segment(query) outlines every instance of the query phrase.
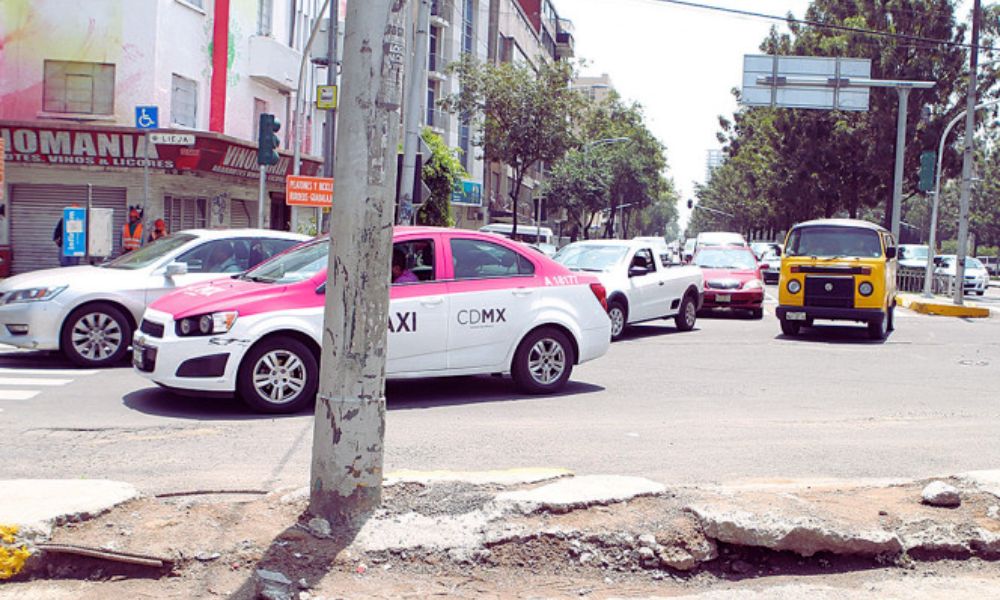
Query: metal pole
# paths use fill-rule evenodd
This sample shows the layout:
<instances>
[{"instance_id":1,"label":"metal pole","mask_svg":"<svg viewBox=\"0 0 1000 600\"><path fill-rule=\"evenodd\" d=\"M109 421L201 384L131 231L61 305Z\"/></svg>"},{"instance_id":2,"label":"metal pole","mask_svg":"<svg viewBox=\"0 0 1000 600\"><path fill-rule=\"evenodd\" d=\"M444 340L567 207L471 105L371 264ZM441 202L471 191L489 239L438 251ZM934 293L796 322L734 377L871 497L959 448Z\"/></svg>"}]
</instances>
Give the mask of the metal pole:
<instances>
[{"instance_id":1,"label":"metal pole","mask_svg":"<svg viewBox=\"0 0 1000 600\"><path fill-rule=\"evenodd\" d=\"M403 171L400 176L400 199L397 223L403 225L412 224L414 215L412 191L416 180L416 157L420 139L423 107L427 94L427 67L429 43L428 39L431 7L431 0L417 0L419 4L417 21L414 36L414 47L411 64L407 74L406 107L404 116L405 134L403 150Z\"/></svg>"},{"instance_id":2,"label":"metal pole","mask_svg":"<svg viewBox=\"0 0 1000 600\"><path fill-rule=\"evenodd\" d=\"M339 70L339 38L339 0L333 0L330 7L330 25L328 29L328 62L327 85L337 86ZM324 156L324 176L333 177L336 149L336 130L337 108L328 110L326 118L327 129L326 146ZM322 209L318 209L317 233L323 233L325 229L322 222ZM336 93L339 97L339 88ZM335 96L335 101L339 100Z\"/></svg>"},{"instance_id":3,"label":"metal pole","mask_svg":"<svg viewBox=\"0 0 1000 600\"><path fill-rule=\"evenodd\" d=\"M964 301L964 285L965 261L968 241L969 207L972 179L975 124L976 90L981 13L980 0L975 0L973 12L972 38L970 52L970 66L967 101L963 164L963 174L961 186L957 256L956 257L956 283L953 297L955 305L962 305Z\"/></svg>"},{"instance_id":4,"label":"metal pole","mask_svg":"<svg viewBox=\"0 0 1000 600\"><path fill-rule=\"evenodd\" d=\"M144 154L145 158L144 163L144 197L142 215L143 230L145 231L145 209L149 206L150 200L150 180L149 165L150 155L149 151L150 143L150 136L148 130L145 134ZM126 215L126 220L128 219L128 215ZM140 239L140 245L142 243Z\"/></svg>"},{"instance_id":5,"label":"metal pole","mask_svg":"<svg viewBox=\"0 0 1000 600\"><path fill-rule=\"evenodd\" d=\"M405 0L370 0L348 2L345 23L342 117L337 140L339 147L352 149L341 154L335 164L338 200L331 211L331 237L326 286L319 389L315 411L309 511L349 534L355 533L381 501L385 415L385 372L395 186L403 69L406 58L405 12L411 8Z\"/></svg>"},{"instance_id":6,"label":"metal pole","mask_svg":"<svg viewBox=\"0 0 1000 600\"><path fill-rule=\"evenodd\" d=\"M309 60L309 51L319 30L322 20L317 17L305 46L302 50L302 55L297 86L297 92L293 114L293 126L292 130L293 142L293 175L300 175L302 130L303 114L305 107L303 87L306 66ZM325 0L317 15L325 13L331 0Z\"/></svg>"},{"instance_id":7,"label":"metal pole","mask_svg":"<svg viewBox=\"0 0 1000 600\"><path fill-rule=\"evenodd\" d=\"M896 144L895 167L892 208L891 213L891 233L899 244L902 193L906 135L908 98L910 88L904 87L897 87L898 99L898 110Z\"/></svg>"},{"instance_id":8,"label":"metal pole","mask_svg":"<svg viewBox=\"0 0 1000 600\"><path fill-rule=\"evenodd\" d=\"M258 210L258 220L257 227L263 229L265 226L265 210L266 206L265 201L267 196L266 187L266 166L260 164L259 169L259 187Z\"/></svg>"},{"instance_id":9,"label":"metal pole","mask_svg":"<svg viewBox=\"0 0 1000 600\"><path fill-rule=\"evenodd\" d=\"M87 206L84 224L84 230L85 234L84 238L85 242L85 250L84 263L89 265L90 259L90 229L92 205L92 195L93 185L89 183L87 185ZM126 213L126 223L128 218ZM112 233L112 241L113 239L113 231ZM74 262L73 264L79 264Z\"/></svg>"}]
</instances>

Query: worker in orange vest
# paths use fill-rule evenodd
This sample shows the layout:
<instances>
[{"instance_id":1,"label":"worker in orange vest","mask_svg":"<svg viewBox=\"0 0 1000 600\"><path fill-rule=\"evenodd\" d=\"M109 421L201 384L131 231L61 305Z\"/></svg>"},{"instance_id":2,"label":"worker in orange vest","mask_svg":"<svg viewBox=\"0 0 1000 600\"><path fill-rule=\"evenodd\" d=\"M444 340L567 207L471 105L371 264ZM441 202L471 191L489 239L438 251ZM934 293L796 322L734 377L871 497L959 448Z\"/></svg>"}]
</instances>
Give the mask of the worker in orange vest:
<instances>
[{"instance_id":1,"label":"worker in orange vest","mask_svg":"<svg viewBox=\"0 0 1000 600\"><path fill-rule=\"evenodd\" d=\"M123 227L122 236L123 252L129 252L137 249L141 246L143 237L143 228L139 211L134 208L129 211L129 221Z\"/></svg>"}]
</instances>

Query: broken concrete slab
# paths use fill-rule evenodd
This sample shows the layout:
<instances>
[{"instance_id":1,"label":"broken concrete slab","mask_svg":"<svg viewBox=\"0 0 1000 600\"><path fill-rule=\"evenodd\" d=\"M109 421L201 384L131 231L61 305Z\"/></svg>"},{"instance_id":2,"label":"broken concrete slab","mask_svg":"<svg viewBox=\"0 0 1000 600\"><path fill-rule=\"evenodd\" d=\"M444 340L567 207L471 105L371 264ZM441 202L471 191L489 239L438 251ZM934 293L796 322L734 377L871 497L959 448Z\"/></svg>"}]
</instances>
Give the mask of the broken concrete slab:
<instances>
[{"instance_id":1,"label":"broken concrete slab","mask_svg":"<svg viewBox=\"0 0 1000 600\"><path fill-rule=\"evenodd\" d=\"M972 471L959 474L954 477L958 481L971 486L983 492L989 493L1000 499L1000 470L980 470L978 471Z\"/></svg>"},{"instance_id":2,"label":"broken concrete slab","mask_svg":"<svg viewBox=\"0 0 1000 600\"><path fill-rule=\"evenodd\" d=\"M540 511L563 512L595 505L606 505L629 500L637 497L663 494L666 490L664 485L644 478L612 475L601 476L595 475L560 480L534 489L506 492L497 495L496 500L498 505L508 505L525 514Z\"/></svg>"},{"instance_id":3,"label":"broken concrete slab","mask_svg":"<svg viewBox=\"0 0 1000 600\"><path fill-rule=\"evenodd\" d=\"M139 497L139 492L130 484L108 480L38 480L21 479L17 480L0 480L0 488L3 492L3 501L0 505L0 524L18 526L24 536L40 541L49 537L53 527L65 522L89 519L125 502Z\"/></svg>"},{"instance_id":4,"label":"broken concrete slab","mask_svg":"<svg viewBox=\"0 0 1000 600\"><path fill-rule=\"evenodd\" d=\"M384 485L389 486L404 483L414 483L424 485L446 482L456 482L479 485L514 486L532 484L572 476L574 472L563 468L514 468L512 469L477 471L455 471L443 470L431 471L399 470L388 473L384 480Z\"/></svg>"}]
</instances>

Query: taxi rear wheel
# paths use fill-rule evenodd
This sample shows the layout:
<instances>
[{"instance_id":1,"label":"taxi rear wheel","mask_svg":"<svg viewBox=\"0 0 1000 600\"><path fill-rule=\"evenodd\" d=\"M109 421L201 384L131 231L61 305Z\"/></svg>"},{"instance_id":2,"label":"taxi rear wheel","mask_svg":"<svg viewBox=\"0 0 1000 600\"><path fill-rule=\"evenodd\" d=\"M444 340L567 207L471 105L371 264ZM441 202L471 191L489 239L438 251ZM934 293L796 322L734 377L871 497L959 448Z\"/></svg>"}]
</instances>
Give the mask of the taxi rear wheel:
<instances>
[{"instance_id":1,"label":"taxi rear wheel","mask_svg":"<svg viewBox=\"0 0 1000 600\"><path fill-rule=\"evenodd\" d=\"M274 337L256 345L248 352L239 369L237 385L238 394L241 400L255 410L266 413L295 413L314 404L318 388L319 368L317 361L311 350L303 343L291 337Z\"/></svg>"},{"instance_id":2,"label":"taxi rear wheel","mask_svg":"<svg viewBox=\"0 0 1000 600\"><path fill-rule=\"evenodd\" d=\"M571 341L566 334L556 328L544 327L534 331L524 338L515 353L511 370L513 379L520 390L530 394L542 394L553 393L564 387L570 376L576 359Z\"/></svg>"},{"instance_id":3,"label":"taxi rear wheel","mask_svg":"<svg viewBox=\"0 0 1000 600\"><path fill-rule=\"evenodd\" d=\"M75 309L65 321L61 334L61 348L65 356L77 366L94 368L110 366L122 361L132 340L132 327L130 322L122 311L110 304L92 304Z\"/></svg>"}]
</instances>

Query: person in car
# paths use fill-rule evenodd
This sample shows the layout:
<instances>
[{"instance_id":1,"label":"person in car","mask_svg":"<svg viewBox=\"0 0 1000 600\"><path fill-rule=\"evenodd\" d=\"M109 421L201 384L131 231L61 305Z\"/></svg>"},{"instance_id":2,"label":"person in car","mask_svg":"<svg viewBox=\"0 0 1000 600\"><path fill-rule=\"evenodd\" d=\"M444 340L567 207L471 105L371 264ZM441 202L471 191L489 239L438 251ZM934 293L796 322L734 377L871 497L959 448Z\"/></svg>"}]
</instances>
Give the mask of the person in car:
<instances>
[{"instance_id":1,"label":"person in car","mask_svg":"<svg viewBox=\"0 0 1000 600\"><path fill-rule=\"evenodd\" d=\"M229 241L216 243L213 248L206 264L205 272L216 272L220 273L233 272L239 272L243 270L239 265L234 254L234 249Z\"/></svg>"},{"instance_id":2,"label":"person in car","mask_svg":"<svg viewBox=\"0 0 1000 600\"><path fill-rule=\"evenodd\" d=\"M418 282L419 278L410 270L406 268L406 258L404 253L398 249L394 249L392 259L392 283L409 283Z\"/></svg>"}]
</instances>

